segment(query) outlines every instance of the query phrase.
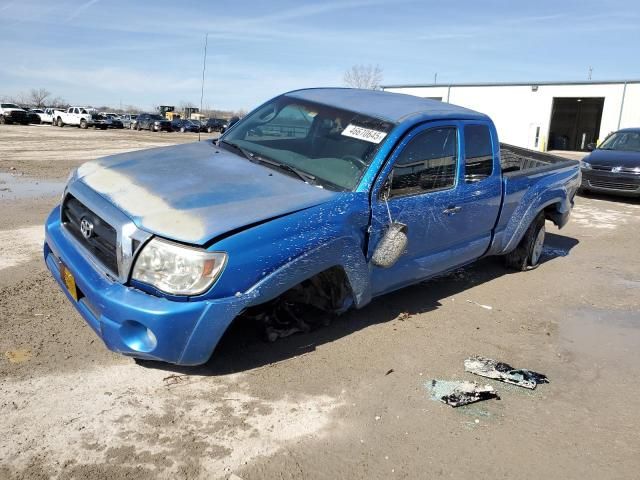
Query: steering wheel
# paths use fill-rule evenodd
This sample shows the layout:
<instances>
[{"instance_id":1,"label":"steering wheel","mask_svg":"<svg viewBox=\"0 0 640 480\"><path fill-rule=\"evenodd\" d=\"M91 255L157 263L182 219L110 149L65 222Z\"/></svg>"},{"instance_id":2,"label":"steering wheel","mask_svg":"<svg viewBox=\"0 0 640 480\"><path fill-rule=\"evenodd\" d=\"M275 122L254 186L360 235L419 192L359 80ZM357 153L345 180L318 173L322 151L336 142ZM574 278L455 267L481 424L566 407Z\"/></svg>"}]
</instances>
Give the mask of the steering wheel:
<instances>
[{"instance_id":1,"label":"steering wheel","mask_svg":"<svg viewBox=\"0 0 640 480\"><path fill-rule=\"evenodd\" d=\"M360 169L365 169L367 168L367 164L360 158L354 155L346 155L341 157L341 158L350 162L354 164L356 167L360 167Z\"/></svg>"}]
</instances>

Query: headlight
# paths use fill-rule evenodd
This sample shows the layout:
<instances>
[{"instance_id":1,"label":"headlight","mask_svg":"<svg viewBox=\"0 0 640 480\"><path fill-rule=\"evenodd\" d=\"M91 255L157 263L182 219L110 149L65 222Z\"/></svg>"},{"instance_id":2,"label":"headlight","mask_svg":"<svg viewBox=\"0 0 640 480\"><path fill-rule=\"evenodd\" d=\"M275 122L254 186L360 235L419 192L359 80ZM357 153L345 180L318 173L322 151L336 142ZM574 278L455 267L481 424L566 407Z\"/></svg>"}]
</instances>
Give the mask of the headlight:
<instances>
[{"instance_id":1,"label":"headlight","mask_svg":"<svg viewBox=\"0 0 640 480\"><path fill-rule=\"evenodd\" d=\"M226 252L210 252L195 248L188 247L164 240L154 238L144 246L137 259L132 274L132 279L149 284L166 293L177 295L198 295L208 290L223 271L227 258Z\"/></svg>"},{"instance_id":2,"label":"headlight","mask_svg":"<svg viewBox=\"0 0 640 480\"><path fill-rule=\"evenodd\" d=\"M583 161L581 163L581 168L584 170L591 170L592 168L591 164L589 162Z\"/></svg>"}]
</instances>

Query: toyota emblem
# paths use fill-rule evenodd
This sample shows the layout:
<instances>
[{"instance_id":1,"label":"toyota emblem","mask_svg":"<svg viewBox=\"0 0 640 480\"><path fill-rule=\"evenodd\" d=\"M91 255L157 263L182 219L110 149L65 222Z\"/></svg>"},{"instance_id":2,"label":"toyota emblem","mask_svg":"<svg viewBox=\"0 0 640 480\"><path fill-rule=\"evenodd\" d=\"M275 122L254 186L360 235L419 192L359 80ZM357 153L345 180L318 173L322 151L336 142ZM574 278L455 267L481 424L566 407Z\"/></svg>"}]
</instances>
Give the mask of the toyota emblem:
<instances>
[{"instance_id":1,"label":"toyota emblem","mask_svg":"<svg viewBox=\"0 0 640 480\"><path fill-rule=\"evenodd\" d=\"M87 239L91 238L93 234L94 226L92 222L86 218L82 218L80 224L80 230L84 238Z\"/></svg>"}]
</instances>

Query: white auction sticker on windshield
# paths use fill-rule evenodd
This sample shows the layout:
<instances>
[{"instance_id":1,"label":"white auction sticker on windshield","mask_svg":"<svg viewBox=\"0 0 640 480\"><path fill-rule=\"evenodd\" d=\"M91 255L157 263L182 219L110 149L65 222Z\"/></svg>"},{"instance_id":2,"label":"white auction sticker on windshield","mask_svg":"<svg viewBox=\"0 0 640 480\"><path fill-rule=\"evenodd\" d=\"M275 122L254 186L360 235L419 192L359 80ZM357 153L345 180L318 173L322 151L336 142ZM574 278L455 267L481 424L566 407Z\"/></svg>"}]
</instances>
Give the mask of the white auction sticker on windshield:
<instances>
[{"instance_id":1,"label":"white auction sticker on windshield","mask_svg":"<svg viewBox=\"0 0 640 480\"><path fill-rule=\"evenodd\" d=\"M350 124L342 131L342 135L354 138L376 144L378 144L386 137L387 133L385 132L375 130L361 127L351 124Z\"/></svg>"}]
</instances>

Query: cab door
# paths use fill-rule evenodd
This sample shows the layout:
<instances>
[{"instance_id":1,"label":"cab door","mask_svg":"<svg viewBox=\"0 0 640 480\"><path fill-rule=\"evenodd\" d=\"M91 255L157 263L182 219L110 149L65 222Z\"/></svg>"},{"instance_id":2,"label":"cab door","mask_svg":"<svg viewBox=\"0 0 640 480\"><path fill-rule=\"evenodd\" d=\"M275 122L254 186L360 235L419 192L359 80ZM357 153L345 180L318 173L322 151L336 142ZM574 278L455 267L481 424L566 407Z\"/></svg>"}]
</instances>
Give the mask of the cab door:
<instances>
[{"instance_id":1,"label":"cab door","mask_svg":"<svg viewBox=\"0 0 640 480\"><path fill-rule=\"evenodd\" d=\"M372 294L377 295L425 279L472 261L483 255L489 247L493 227L497 217L501 199L499 174L494 174L493 146L489 137L489 152L482 148L465 151L465 136L478 133L465 122L432 122L412 130L394 151L374 187L372 198L372 218L368 249L369 260L391 222L405 224L408 242L405 252L391 268L372 267ZM471 147L476 144L475 139L466 143ZM464 164L468 155L469 165Z\"/></svg>"}]
</instances>

